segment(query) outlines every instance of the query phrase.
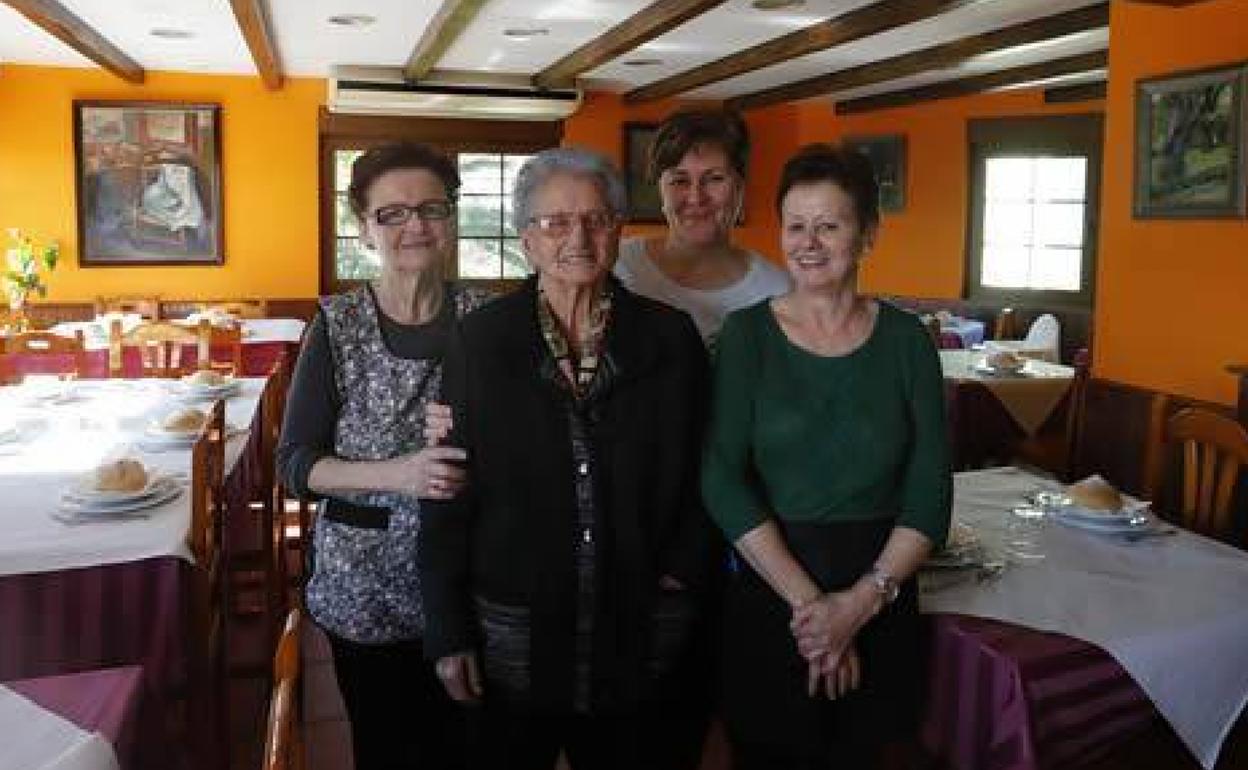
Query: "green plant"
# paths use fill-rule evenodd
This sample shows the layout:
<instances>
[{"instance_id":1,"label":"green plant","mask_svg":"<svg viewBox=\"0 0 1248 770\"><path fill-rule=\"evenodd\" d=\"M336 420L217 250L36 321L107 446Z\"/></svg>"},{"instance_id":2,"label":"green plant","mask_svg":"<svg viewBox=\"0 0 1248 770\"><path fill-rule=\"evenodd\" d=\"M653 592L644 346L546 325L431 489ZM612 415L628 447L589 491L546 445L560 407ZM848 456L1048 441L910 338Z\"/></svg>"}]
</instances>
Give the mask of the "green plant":
<instances>
[{"instance_id":1,"label":"green plant","mask_svg":"<svg viewBox=\"0 0 1248 770\"><path fill-rule=\"evenodd\" d=\"M45 244L39 243L15 227L8 230L10 238L15 244L6 251L6 266L4 274L4 282L11 306L21 305L32 291L42 297L46 297L47 289L44 273L53 271L58 263L60 252L59 244L55 241Z\"/></svg>"}]
</instances>

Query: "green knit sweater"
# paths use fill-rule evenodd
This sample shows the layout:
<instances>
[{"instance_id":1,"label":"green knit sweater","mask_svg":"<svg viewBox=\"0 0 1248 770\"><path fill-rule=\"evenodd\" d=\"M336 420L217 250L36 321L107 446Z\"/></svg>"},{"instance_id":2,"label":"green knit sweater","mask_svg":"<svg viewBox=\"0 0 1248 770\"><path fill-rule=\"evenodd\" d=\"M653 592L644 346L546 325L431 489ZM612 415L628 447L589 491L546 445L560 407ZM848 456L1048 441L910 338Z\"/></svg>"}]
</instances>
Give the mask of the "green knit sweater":
<instances>
[{"instance_id":1,"label":"green knit sweater","mask_svg":"<svg viewBox=\"0 0 1248 770\"><path fill-rule=\"evenodd\" d=\"M951 504L950 464L941 367L930 339L917 317L882 302L873 331L860 348L842 356L820 356L790 343L774 317L768 300L729 315L717 343L712 415L702 479L703 497L713 518L733 542L772 516L795 522L855 521L896 517L898 524L923 532L937 547L945 543Z\"/></svg>"}]
</instances>

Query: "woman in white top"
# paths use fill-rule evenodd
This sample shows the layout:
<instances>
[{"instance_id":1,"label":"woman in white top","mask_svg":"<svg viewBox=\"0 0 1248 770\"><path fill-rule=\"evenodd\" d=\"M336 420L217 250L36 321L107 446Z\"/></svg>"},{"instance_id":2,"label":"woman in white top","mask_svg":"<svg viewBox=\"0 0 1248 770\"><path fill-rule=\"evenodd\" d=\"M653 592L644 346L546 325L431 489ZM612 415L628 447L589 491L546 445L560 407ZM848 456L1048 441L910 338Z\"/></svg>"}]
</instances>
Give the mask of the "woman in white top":
<instances>
[{"instance_id":1,"label":"woman in white top","mask_svg":"<svg viewBox=\"0 0 1248 770\"><path fill-rule=\"evenodd\" d=\"M738 114L727 112L698 110L674 113L660 126L651 146L647 173L658 185L668 229L664 236L623 240L614 273L629 290L664 302L689 313L706 343L710 345L728 313L790 290L790 280L786 272L755 253L731 244L731 231L742 207L749 143L746 125Z\"/></svg>"}]
</instances>

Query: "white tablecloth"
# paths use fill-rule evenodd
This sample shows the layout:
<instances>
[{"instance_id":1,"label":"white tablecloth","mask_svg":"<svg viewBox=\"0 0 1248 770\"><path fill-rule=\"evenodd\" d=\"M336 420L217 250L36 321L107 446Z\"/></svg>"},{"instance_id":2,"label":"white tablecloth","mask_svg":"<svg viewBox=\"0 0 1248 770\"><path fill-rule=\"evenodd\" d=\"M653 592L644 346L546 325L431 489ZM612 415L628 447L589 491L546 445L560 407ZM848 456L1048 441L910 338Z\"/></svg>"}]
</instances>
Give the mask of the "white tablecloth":
<instances>
[{"instance_id":1,"label":"white tablecloth","mask_svg":"<svg viewBox=\"0 0 1248 770\"><path fill-rule=\"evenodd\" d=\"M978 382L991 391L1022 430L1029 435L1035 433L1053 412L1072 383L1075 372L1072 367L1038 360L1027 360L1021 372L1016 375L1003 375L984 370L986 353L979 351L956 350L939 350L943 378L950 381Z\"/></svg>"},{"instance_id":2,"label":"white tablecloth","mask_svg":"<svg viewBox=\"0 0 1248 770\"><path fill-rule=\"evenodd\" d=\"M107 458L131 455L164 472L191 473L190 447L152 453L136 446L144 430L156 419L185 404L175 400L173 380L84 380L69 384L78 398L64 403L32 403L33 387L28 384L0 388L0 423L15 421L20 435L17 441L0 445L0 576L61 570L171 555L190 559L185 540L190 526L190 489L172 501L147 511L148 517L70 526L53 518L61 491ZM239 393L226 401L227 425L248 428L256 412L264 378L244 378ZM235 432L226 444L226 472L233 468L248 441L246 432Z\"/></svg>"},{"instance_id":3,"label":"white tablecloth","mask_svg":"<svg viewBox=\"0 0 1248 770\"><path fill-rule=\"evenodd\" d=\"M97 733L88 733L60 716L45 709L4 686L0 686L0 740L0 768L7 770L118 770L119 764L114 749L107 739Z\"/></svg>"},{"instance_id":4,"label":"white tablecloth","mask_svg":"<svg viewBox=\"0 0 1248 770\"><path fill-rule=\"evenodd\" d=\"M1248 553L1187 532L1133 541L1072 529L1047 519L1033 536L1044 559L1011 565L998 580L982 583L967 581L922 596L924 611L974 615L1064 634L1098 645L1112 655L1137 682L1205 768L1213 768L1224 739L1248 700ZM1045 482L1013 467L955 475L954 519L972 524L990 546L1008 539L1009 510L1027 493Z\"/></svg>"}]
</instances>

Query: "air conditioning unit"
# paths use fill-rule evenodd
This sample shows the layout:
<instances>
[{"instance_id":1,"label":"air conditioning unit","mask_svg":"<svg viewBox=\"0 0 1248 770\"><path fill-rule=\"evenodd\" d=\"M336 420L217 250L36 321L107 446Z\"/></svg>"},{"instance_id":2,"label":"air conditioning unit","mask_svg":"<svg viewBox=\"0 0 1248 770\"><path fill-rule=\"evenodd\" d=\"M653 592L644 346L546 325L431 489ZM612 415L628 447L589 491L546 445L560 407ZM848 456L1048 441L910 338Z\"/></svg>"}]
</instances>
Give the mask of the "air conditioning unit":
<instances>
[{"instance_id":1,"label":"air conditioning unit","mask_svg":"<svg viewBox=\"0 0 1248 770\"><path fill-rule=\"evenodd\" d=\"M560 120L573 114L580 106L583 97L580 89L556 89L540 90L532 87L527 76L436 71L418 83L406 83L401 68L337 66L329 79L328 109L335 113L506 120Z\"/></svg>"}]
</instances>

